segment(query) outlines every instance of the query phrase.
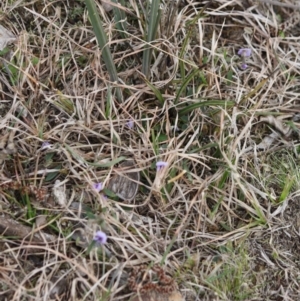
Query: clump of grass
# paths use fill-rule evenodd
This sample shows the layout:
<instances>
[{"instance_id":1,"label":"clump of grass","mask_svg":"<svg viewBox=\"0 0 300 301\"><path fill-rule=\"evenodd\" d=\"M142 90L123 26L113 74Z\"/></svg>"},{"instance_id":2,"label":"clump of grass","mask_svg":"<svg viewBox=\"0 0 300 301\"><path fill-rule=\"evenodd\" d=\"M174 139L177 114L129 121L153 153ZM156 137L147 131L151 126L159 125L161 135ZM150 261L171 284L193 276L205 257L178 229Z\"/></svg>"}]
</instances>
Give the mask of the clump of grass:
<instances>
[{"instance_id":1,"label":"clump of grass","mask_svg":"<svg viewBox=\"0 0 300 301\"><path fill-rule=\"evenodd\" d=\"M153 42L157 33L158 26L160 21L161 11L160 4L160 0L155 1L149 2L148 1L148 5L150 6L150 13L148 18L146 18L147 29L146 30L146 37L145 42L146 40L147 44L143 53L143 58L142 71L144 75L148 78L150 70L152 48L149 44Z\"/></svg>"},{"instance_id":2,"label":"clump of grass","mask_svg":"<svg viewBox=\"0 0 300 301\"><path fill-rule=\"evenodd\" d=\"M245 300L249 300L249 297L253 296L253 286L251 282L255 276L251 271L250 260L251 260L246 250L246 246L243 242L238 246L233 246L230 242L220 248L219 246L218 254L212 257L210 263L210 270L207 275L203 275L205 283L214 289L218 293L222 300L235 300L240 301Z\"/></svg>"},{"instance_id":3,"label":"clump of grass","mask_svg":"<svg viewBox=\"0 0 300 301\"><path fill-rule=\"evenodd\" d=\"M112 1L113 10L105 12L101 6L89 1L89 9L80 1L70 2L70 7L61 2L45 1L11 3L7 0L0 3L3 24L18 36L18 41L7 48L7 52L0 54L0 137L0 208L19 225L32 225L32 233L39 233L41 240L38 245L29 239L7 237L3 230L0 247L2 297L6 300L42 300L59 291L60 298L93 300L130 298L126 280L132 269L141 265L161 265L169 278L175 280L186 300L248 300L284 298L298 295L298 285L295 281L299 269L296 255L289 258L285 240L276 235L282 228L286 237L296 237L292 231L299 210L290 210L288 222L282 217L292 200L297 204L299 189L297 148L299 65L297 61L299 49L296 31L292 26L281 35L291 10L260 2L254 7L241 7L238 2L217 0L205 3L169 1L163 8L159 1ZM110 178L119 173L123 160L135 161L132 171L141 173L138 193L134 200L119 200L107 194ZM107 235L107 242L97 249L89 247L98 228ZM65 203L61 204L54 199L53 188L58 179L63 185ZM30 192L29 197L21 194L24 186L45 192L45 198L40 199ZM279 135L264 148L258 146L273 131ZM288 131L277 131L276 120L282 125L289 124ZM46 224L35 224L39 215L47 215ZM241 49L251 49L251 56L240 57ZM268 123L261 116L274 116L273 124ZM65 279L64 290L58 290L59 279ZM252 256L249 245L254 245L257 256ZM273 271L266 282L266 272L271 266ZM12 132L16 133L12 139L3 139ZM164 162L160 169L155 168L158 162ZM93 189L95 184L102 183L101 188ZM42 148L46 140L51 147ZM82 212L88 207L89 214Z\"/></svg>"},{"instance_id":4,"label":"clump of grass","mask_svg":"<svg viewBox=\"0 0 300 301\"><path fill-rule=\"evenodd\" d=\"M286 200L293 193L298 191L300 182L298 168L298 160L294 153L289 151L284 150L280 150L266 156L261 163L261 167L259 173L257 173L257 170L253 170L255 177L262 189L265 189L265 191L269 196L271 201L275 204L280 204ZM256 186L259 184L257 182Z\"/></svg>"}]
</instances>

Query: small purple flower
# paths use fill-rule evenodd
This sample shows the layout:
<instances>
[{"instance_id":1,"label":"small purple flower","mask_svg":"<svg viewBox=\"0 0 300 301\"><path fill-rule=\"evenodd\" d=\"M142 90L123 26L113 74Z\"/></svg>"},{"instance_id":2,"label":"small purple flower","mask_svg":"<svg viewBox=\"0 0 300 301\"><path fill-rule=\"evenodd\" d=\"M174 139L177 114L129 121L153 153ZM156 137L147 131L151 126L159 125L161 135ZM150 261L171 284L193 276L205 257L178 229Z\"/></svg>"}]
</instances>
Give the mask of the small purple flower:
<instances>
[{"instance_id":1,"label":"small purple flower","mask_svg":"<svg viewBox=\"0 0 300 301\"><path fill-rule=\"evenodd\" d=\"M244 70L248 68L248 65L246 63L242 63L241 68L242 69Z\"/></svg>"},{"instance_id":2,"label":"small purple flower","mask_svg":"<svg viewBox=\"0 0 300 301\"><path fill-rule=\"evenodd\" d=\"M166 162L162 161L158 161L156 164L157 171L158 171L167 166L169 164Z\"/></svg>"},{"instance_id":3,"label":"small purple flower","mask_svg":"<svg viewBox=\"0 0 300 301\"><path fill-rule=\"evenodd\" d=\"M104 232L100 231L97 231L93 239L93 241L95 241L97 246L104 245L107 241L107 236Z\"/></svg>"},{"instance_id":4,"label":"small purple flower","mask_svg":"<svg viewBox=\"0 0 300 301\"><path fill-rule=\"evenodd\" d=\"M128 120L130 121L126 122L126 126L130 129L133 129L134 125L134 121L132 120Z\"/></svg>"},{"instance_id":5,"label":"small purple flower","mask_svg":"<svg viewBox=\"0 0 300 301\"><path fill-rule=\"evenodd\" d=\"M252 52L251 49L247 48L242 48L238 51L238 55L240 55L242 57L250 57Z\"/></svg>"},{"instance_id":6,"label":"small purple flower","mask_svg":"<svg viewBox=\"0 0 300 301\"><path fill-rule=\"evenodd\" d=\"M50 149L53 147L48 141L45 141L42 143L41 150Z\"/></svg>"},{"instance_id":7,"label":"small purple flower","mask_svg":"<svg viewBox=\"0 0 300 301\"><path fill-rule=\"evenodd\" d=\"M251 56L251 51L252 53L251 49L247 48L242 48L238 51L238 55L240 55L242 59L242 63L240 67L243 71L244 70L248 68L248 65L246 63L246 58Z\"/></svg>"},{"instance_id":8,"label":"small purple flower","mask_svg":"<svg viewBox=\"0 0 300 301\"><path fill-rule=\"evenodd\" d=\"M99 192L103 189L103 185L102 182L98 182L100 183L95 183L91 186L93 186L93 190L94 189L98 192Z\"/></svg>"}]
</instances>

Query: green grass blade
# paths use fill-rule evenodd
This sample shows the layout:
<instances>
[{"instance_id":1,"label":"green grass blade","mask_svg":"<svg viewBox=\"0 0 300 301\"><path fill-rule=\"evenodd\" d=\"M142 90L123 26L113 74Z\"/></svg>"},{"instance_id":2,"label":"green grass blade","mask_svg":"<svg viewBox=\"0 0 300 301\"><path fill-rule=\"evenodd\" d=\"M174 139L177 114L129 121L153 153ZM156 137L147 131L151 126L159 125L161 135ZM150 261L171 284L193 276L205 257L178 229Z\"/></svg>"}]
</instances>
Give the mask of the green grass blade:
<instances>
[{"instance_id":1,"label":"green grass blade","mask_svg":"<svg viewBox=\"0 0 300 301\"><path fill-rule=\"evenodd\" d=\"M179 90L174 101L175 104L177 104L180 97L182 93L189 83L200 71L199 69L194 69L191 73L191 74L186 77L182 83L182 85Z\"/></svg>"},{"instance_id":2,"label":"green grass blade","mask_svg":"<svg viewBox=\"0 0 300 301\"><path fill-rule=\"evenodd\" d=\"M103 59L110 75L110 78L112 82L118 82L118 78L117 71L115 65L113 61L112 55L110 51L109 46L107 43L107 38L98 13L97 10L94 0L85 0L86 5L89 13L90 20L92 24L100 49L101 47ZM121 92L120 88L116 88L117 97L118 101L122 102L123 100L122 92Z\"/></svg>"},{"instance_id":3,"label":"green grass blade","mask_svg":"<svg viewBox=\"0 0 300 301\"><path fill-rule=\"evenodd\" d=\"M192 20L188 23L187 28L187 33L184 40L179 56L179 62L181 78L185 78L185 56L186 50L193 32L194 27L196 23L201 17L205 10L208 5L207 3Z\"/></svg>"},{"instance_id":4,"label":"green grass blade","mask_svg":"<svg viewBox=\"0 0 300 301\"><path fill-rule=\"evenodd\" d=\"M156 34L159 22L160 14L160 0L152 0L149 21L147 25L147 31L146 38L147 44L143 53L142 73L144 74L146 78L148 78L150 67L152 49L149 45L154 39Z\"/></svg>"},{"instance_id":5,"label":"green grass blade","mask_svg":"<svg viewBox=\"0 0 300 301\"><path fill-rule=\"evenodd\" d=\"M145 78L145 81L147 85L153 92L157 98L161 105L163 105L165 101L160 91L153 85L147 80Z\"/></svg>"},{"instance_id":6,"label":"green grass blade","mask_svg":"<svg viewBox=\"0 0 300 301\"><path fill-rule=\"evenodd\" d=\"M125 12L121 9L117 7L114 7L113 9L114 11L116 26L119 31L120 35L125 39L127 36L126 32L127 30L126 22L125 21L126 17ZM111 1L117 4L120 4L125 7L125 3L124 0L113 0Z\"/></svg>"},{"instance_id":7,"label":"green grass blade","mask_svg":"<svg viewBox=\"0 0 300 301\"><path fill-rule=\"evenodd\" d=\"M285 183L281 194L279 198L278 202L281 203L288 197L291 192L292 187L295 181L295 177L294 176L292 177L288 176L285 180Z\"/></svg>"},{"instance_id":8,"label":"green grass blade","mask_svg":"<svg viewBox=\"0 0 300 301\"><path fill-rule=\"evenodd\" d=\"M202 101L189 105L186 107L180 110L179 111L179 116L181 116L185 115L190 112L198 108L208 106L217 106L229 108L233 107L235 103L234 101L224 100L211 100L207 101Z\"/></svg>"}]
</instances>

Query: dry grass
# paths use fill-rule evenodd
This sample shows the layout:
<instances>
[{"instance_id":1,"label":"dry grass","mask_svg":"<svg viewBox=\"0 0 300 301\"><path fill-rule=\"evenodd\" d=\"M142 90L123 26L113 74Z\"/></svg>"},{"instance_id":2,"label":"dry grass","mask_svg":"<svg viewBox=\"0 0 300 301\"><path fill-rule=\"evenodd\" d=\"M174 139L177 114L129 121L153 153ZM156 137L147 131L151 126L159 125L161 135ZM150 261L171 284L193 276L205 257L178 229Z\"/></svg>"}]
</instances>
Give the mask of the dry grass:
<instances>
[{"instance_id":1,"label":"dry grass","mask_svg":"<svg viewBox=\"0 0 300 301\"><path fill-rule=\"evenodd\" d=\"M145 24L142 6L144 1L128 0L128 37L125 41L116 29L112 11L107 12L99 5L100 15L107 33L121 83L111 83L82 1L4 1L0 4L1 24L18 36L17 42L0 56L0 102L1 164L0 201L1 207L0 300L129 300L133 294L127 282L129 275L140 265L164 267L166 281L176 282L184 300L298 300L300 275L299 214L299 111L300 71L299 14L291 8L252 1L216 0L208 2L203 14L198 14L207 2L183 1L173 8L173 1L168 1L154 46L150 83L145 82L140 72ZM118 172L118 162L125 158L133 158L136 163L134 170L141 173L138 193L133 202L123 202L106 198L92 189L94 183L103 182L106 188L110 178ZM94 234L99 229L107 233L108 241L105 246L86 252ZM253 54L247 59L248 69L241 70L241 58L236 55L240 48L250 48ZM122 89L125 102L118 103L112 90L117 85ZM156 161L166 161L169 165L157 173L155 166ZM44 140L51 143L51 149L41 150ZM129 119L135 123L131 130L127 125ZM287 4L296 5L297 1L289 0Z\"/></svg>"}]
</instances>

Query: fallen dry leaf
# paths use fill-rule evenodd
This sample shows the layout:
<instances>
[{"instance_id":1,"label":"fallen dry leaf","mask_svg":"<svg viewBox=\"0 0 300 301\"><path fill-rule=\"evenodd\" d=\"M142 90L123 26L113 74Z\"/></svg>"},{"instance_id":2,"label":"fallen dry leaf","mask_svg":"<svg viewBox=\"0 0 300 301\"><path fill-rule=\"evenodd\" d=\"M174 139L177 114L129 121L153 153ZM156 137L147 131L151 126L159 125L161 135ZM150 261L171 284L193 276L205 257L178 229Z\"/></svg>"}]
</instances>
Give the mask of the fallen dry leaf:
<instances>
[{"instance_id":1,"label":"fallen dry leaf","mask_svg":"<svg viewBox=\"0 0 300 301\"><path fill-rule=\"evenodd\" d=\"M108 184L108 188L123 200L129 201L133 200L138 190L139 185L138 183L140 179L140 173L135 171L132 171L129 169L134 168L135 164L134 160L127 160L119 165L120 169L120 171L116 175L112 177Z\"/></svg>"},{"instance_id":2,"label":"fallen dry leaf","mask_svg":"<svg viewBox=\"0 0 300 301\"><path fill-rule=\"evenodd\" d=\"M67 200L65 184L61 184L61 182L60 180L56 180L54 185L53 188L53 195L56 203L61 206L66 206L67 202Z\"/></svg>"},{"instance_id":3,"label":"fallen dry leaf","mask_svg":"<svg viewBox=\"0 0 300 301\"><path fill-rule=\"evenodd\" d=\"M0 51L2 51L7 45L8 44L13 42L17 39L16 38L11 32L1 25L0 26Z\"/></svg>"},{"instance_id":4,"label":"fallen dry leaf","mask_svg":"<svg viewBox=\"0 0 300 301\"><path fill-rule=\"evenodd\" d=\"M53 241L57 239L55 236L42 232L37 232L33 233L33 229L30 227L24 225L13 219L7 215L3 214L1 216L0 230L0 234L4 236L15 236L19 238L20 239L30 240L36 242Z\"/></svg>"},{"instance_id":5,"label":"fallen dry leaf","mask_svg":"<svg viewBox=\"0 0 300 301\"><path fill-rule=\"evenodd\" d=\"M280 118L275 118L275 117L270 115L270 116L261 117L260 120L260 122L263 122L268 123L273 126L278 131L283 135L287 137L288 137L291 135L292 131L291 127L285 125L282 119Z\"/></svg>"},{"instance_id":6,"label":"fallen dry leaf","mask_svg":"<svg viewBox=\"0 0 300 301\"><path fill-rule=\"evenodd\" d=\"M103 9L106 11L104 12L108 12L112 10L113 8L113 6L108 2L110 1L105 2L107 1L101 1Z\"/></svg>"},{"instance_id":7,"label":"fallen dry leaf","mask_svg":"<svg viewBox=\"0 0 300 301\"><path fill-rule=\"evenodd\" d=\"M59 296L61 296L68 288L68 283L67 279L56 276L54 276L49 284L50 290L50 298L53 299L59 300Z\"/></svg>"},{"instance_id":8,"label":"fallen dry leaf","mask_svg":"<svg viewBox=\"0 0 300 301\"><path fill-rule=\"evenodd\" d=\"M17 151L13 139L14 141L14 137L15 133L16 132L12 131L11 132L0 137L0 164L11 154L15 154Z\"/></svg>"}]
</instances>

